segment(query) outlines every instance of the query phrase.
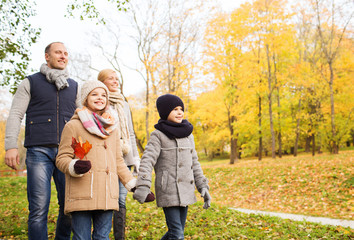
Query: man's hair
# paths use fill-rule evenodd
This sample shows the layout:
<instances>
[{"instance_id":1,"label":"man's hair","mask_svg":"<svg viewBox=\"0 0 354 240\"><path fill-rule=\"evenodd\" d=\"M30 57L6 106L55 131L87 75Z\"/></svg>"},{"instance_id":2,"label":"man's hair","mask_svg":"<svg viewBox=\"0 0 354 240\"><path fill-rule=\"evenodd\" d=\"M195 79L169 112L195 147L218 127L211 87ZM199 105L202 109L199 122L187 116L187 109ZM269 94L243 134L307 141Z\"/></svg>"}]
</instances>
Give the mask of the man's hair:
<instances>
[{"instance_id":1,"label":"man's hair","mask_svg":"<svg viewBox=\"0 0 354 240\"><path fill-rule=\"evenodd\" d=\"M48 45L47 46L45 49L45 53L49 53L50 49L53 43L54 45L56 43L65 44L61 42L53 42Z\"/></svg>"}]
</instances>

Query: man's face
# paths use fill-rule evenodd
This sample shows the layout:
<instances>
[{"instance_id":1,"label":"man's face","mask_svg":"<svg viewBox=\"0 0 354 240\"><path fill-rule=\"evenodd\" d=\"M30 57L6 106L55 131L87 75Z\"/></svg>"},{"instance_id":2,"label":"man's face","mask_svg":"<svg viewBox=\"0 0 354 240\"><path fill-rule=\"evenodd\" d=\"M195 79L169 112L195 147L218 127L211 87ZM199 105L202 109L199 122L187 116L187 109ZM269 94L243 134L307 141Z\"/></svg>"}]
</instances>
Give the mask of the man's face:
<instances>
[{"instance_id":1,"label":"man's face","mask_svg":"<svg viewBox=\"0 0 354 240\"><path fill-rule=\"evenodd\" d=\"M45 53L45 58L47 62L48 67L52 69L57 69L61 70L65 69L68 63L68 54L67 50L64 45L65 44L59 43L53 43L50 48L49 52L47 53Z\"/></svg>"}]
</instances>

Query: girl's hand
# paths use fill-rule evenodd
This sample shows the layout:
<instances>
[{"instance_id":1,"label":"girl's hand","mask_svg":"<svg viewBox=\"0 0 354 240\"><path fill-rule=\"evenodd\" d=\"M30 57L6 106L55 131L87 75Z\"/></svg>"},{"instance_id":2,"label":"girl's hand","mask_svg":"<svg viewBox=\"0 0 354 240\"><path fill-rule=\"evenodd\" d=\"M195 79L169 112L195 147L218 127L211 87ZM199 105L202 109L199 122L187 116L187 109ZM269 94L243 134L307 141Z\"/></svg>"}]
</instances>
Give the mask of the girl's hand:
<instances>
[{"instance_id":1,"label":"girl's hand","mask_svg":"<svg viewBox=\"0 0 354 240\"><path fill-rule=\"evenodd\" d=\"M78 160L74 165L74 170L76 174L83 174L87 172L91 169L91 162L88 160Z\"/></svg>"}]
</instances>

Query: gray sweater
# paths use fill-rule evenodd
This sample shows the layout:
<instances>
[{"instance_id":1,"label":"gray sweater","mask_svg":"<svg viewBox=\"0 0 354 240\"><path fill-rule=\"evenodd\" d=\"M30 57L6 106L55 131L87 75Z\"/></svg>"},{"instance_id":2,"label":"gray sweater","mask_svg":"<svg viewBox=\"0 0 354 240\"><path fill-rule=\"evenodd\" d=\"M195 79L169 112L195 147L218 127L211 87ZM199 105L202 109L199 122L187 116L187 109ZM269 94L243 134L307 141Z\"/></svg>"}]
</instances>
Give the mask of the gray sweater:
<instances>
[{"instance_id":1,"label":"gray sweater","mask_svg":"<svg viewBox=\"0 0 354 240\"><path fill-rule=\"evenodd\" d=\"M155 181L156 201L158 207L187 206L196 202L195 189L195 185L199 193L203 187L209 189L207 178L203 174L195 149L194 138L192 134L185 138L169 139L165 134L158 130L154 130L151 134L150 140L147 144L143 155L141 161L137 183L137 189L134 194L134 198L141 203L144 202L150 190L151 185L152 171L154 167L156 176Z\"/></svg>"}]
</instances>

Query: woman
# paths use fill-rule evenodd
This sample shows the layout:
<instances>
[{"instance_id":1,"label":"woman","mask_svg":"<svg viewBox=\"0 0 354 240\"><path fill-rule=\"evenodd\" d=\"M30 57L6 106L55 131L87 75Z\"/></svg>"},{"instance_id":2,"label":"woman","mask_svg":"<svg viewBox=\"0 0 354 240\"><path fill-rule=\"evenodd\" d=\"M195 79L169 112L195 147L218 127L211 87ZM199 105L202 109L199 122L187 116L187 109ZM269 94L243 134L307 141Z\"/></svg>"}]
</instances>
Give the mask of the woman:
<instances>
[{"instance_id":1,"label":"woman","mask_svg":"<svg viewBox=\"0 0 354 240\"><path fill-rule=\"evenodd\" d=\"M134 171L137 175L140 163L140 159L136 144L135 135L129 106L121 93L117 75L115 71L111 69L103 69L98 75L98 80L104 83L107 87L109 91L109 101L114 111L117 115L114 117L118 117L119 124L119 128L121 132L121 139L122 153L126 164L131 170L131 166L134 166ZM126 209L126 201L127 191L125 187L119 181L119 211L114 211L113 218L113 222L114 236L116 240L121 239L125 239L125 231Z\"/></svg>"}]
</instances>

